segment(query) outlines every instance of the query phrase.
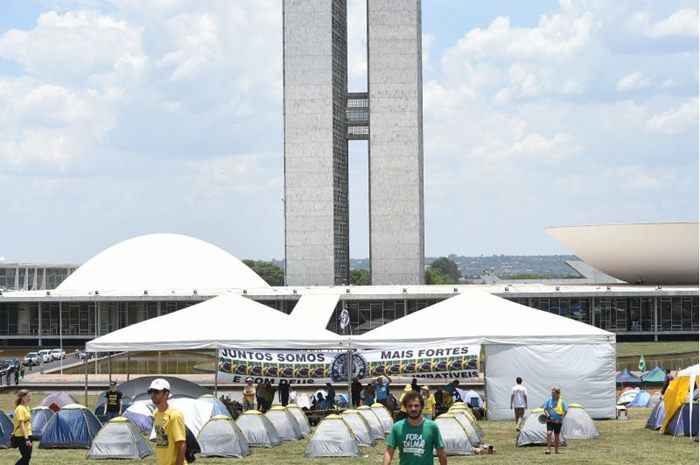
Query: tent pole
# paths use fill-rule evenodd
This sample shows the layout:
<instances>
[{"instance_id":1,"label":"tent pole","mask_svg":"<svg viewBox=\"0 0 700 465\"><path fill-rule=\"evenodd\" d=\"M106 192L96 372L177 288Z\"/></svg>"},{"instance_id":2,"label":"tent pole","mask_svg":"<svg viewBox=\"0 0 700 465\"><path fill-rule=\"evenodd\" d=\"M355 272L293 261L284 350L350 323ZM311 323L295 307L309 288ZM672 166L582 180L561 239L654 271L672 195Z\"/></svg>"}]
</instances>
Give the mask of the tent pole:
<instances>
[{"instance_id":1,"label":"tent pole","mask_svg":"<svg viewBox=\"0 0 700 465\"><path fill-rule=\"evenodd\" d=\"M347 369L347 386L348 404L349 408L353 408L352 401L352 386L351 388L352 380L352 375L353 369L352 371L353 359L353 352L352 347L350 341L348 341Z\"/></svg>"},{"instance_id":2,"label":"tent pole","mask_svg":"<svg viewBox=\"0 0 700 465\"><path fill-rule=\"evenodd\" d=\"M87 408L88 402L88 369L87 356L88 354L85 350L85 356L83 360L84 368L84 404Z\"/></svg>"},{"instance_id":3,"label":"tent pole","mask_svg":"<svg viewBox=\"0 0 700 465\"><path fill-rule=\"evenodd\" d=\"M112 381L112 353L110 352L108 352L108 379L110 385Z\"/></svg>"},{"instance_id":4,"label":"tent pole","mask_svg":"<svg viewBox=\"0 0 700 465\"><path fill-rule=\"evenodd\" d=\"M218 348L216 349L215 349L214 370L214 397L218 397L218 364L219 352Z\"/></svg>"},{"instance_id":5,"label":"tent pole","mask_svg":"<svg viewBox=\"0 0 700 465\"><path fill-rule=\"evenodd\" d=\"M130 379L130 352L127 351L127 358L126 377L126 381L128 382Z\"/></svg>"}]
</instances>

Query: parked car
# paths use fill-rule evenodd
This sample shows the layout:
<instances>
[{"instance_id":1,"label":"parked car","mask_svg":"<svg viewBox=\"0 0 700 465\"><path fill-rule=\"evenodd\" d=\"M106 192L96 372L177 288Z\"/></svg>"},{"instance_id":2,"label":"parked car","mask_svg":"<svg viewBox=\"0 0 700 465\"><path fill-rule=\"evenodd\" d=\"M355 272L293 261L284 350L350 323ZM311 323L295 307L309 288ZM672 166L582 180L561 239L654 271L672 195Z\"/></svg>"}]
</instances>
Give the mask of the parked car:
<instances>
[{"instance_id":1,"label":"parked car","mask_svg":"<svg viewBox=\"0 0 700 465\"><path fill-rule=\"evenodd\" d=\"M51 353L53 360L59 360L64 359L66 355L65 351L59 348L58 348L51 350Z\"/></svg>"},{"instance_id":2,"label":"parked car","mask_svg":"<svg viewBox=\"0 0 700 465\"><path fill-rule=\"evenodd\" d=\"M28 352L24 358L24 364L27 365L37 365L42 362L41 361L41 356L36 352Z\"/></svg>"},{"instance_id":3,"label":"parked car","mask_svg":"<svg viewBox=\"0 0 700 465\"><path fill-rule=\"evenodd\" d=\"M39 356L40 356L43 363L48 363L54 360L51 354L51 349L43 349L39 351L38 352Z\"/></svg>"}]
</instances>

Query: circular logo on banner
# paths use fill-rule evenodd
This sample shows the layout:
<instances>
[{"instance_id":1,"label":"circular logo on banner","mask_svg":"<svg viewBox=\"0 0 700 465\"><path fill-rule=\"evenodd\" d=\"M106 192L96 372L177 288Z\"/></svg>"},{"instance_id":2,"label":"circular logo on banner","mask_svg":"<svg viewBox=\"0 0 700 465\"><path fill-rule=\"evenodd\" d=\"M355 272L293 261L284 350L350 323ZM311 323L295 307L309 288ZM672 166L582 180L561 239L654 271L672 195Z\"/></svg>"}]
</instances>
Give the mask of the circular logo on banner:
<instances>
[{"instance_id":1,"label":"circular logo on banner","mask_svg":"<svg viewBox=\"0 0 700 465\"><path fill-rule=\"evenodd\" d=\"M336 355L331 366L331 378L333 382L347 381L348 374L347 365L348 354L347 352ZM367 371L367 362L363 356L357 353L353 353L352 358L352 377L365 378Z\"/></svg>"}]
</instances>

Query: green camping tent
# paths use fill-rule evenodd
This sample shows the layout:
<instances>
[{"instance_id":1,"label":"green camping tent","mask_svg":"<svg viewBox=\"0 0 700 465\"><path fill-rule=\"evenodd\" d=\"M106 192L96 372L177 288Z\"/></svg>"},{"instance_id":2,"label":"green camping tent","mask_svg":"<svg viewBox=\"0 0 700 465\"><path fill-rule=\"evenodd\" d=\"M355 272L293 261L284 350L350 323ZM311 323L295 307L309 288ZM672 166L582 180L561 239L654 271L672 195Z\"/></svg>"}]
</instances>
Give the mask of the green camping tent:
<instances>
[{"instance_id":1,"label":"green camping tent","mask_svg":"<svg viewBox=\"0 0 700 465\"><path fill-rule=\"evenodd\" d=\"M655 368L642 375L641 379L645 383L664 383L666 375L665 371L659 367L655 367Z\"/></svg>"}]
</instances>

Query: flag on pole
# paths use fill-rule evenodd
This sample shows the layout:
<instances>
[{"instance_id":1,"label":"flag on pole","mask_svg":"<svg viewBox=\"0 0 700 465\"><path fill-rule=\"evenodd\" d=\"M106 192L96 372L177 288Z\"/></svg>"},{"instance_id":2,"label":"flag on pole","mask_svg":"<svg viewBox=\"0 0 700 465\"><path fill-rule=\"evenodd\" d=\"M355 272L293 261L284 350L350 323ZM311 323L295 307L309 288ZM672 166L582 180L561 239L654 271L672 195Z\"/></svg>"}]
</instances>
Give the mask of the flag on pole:
<instances>
[{"instance_id":1,"label":"flag on pole","mask_svg":"<svg viewBox=\"0 0 700 465\"><path fill-rule=\"evenodd\" d=\"M646 371L646 363L643 354L641 354L639 362L639 370L643 372Z\"/></svg>"},{"instance_id":2,"label":"flag on pole","mask_svg":"<svg viewBox=\"0 0 700 465\"><path fill-rule=\"evenodd\" d=\"M350 316L348 310L345 308L343 308L340 314L340 320L339 324L341 331L343 331L349 326L350 322Z\"/></svg>"}]
</instances>

